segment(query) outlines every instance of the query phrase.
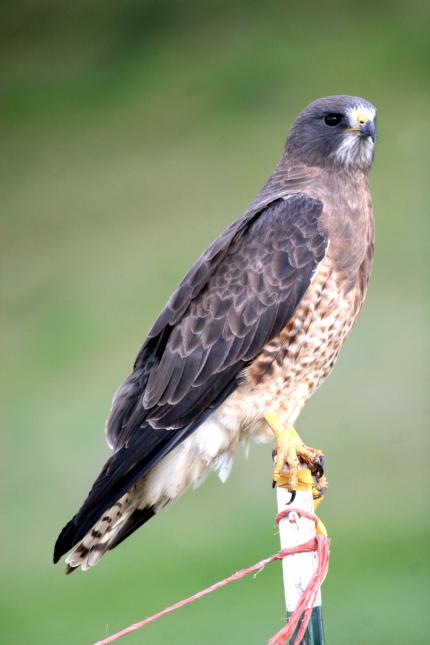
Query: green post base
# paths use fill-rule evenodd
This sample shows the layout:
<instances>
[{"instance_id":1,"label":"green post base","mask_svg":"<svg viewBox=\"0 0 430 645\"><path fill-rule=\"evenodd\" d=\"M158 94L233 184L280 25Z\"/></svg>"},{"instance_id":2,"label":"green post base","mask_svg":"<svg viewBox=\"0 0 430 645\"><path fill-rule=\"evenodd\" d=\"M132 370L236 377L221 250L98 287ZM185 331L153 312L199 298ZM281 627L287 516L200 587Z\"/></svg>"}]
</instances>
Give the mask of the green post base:
<instances>
[{"instance_id":1,"label":"green post base","mask_svg":"<svg viewBox=\"0 0 430 645\"><path fill-rule=\"evenodd\" d=\"M310 620L306 631L302 641L301 640L302 645L324 645L325 641L324 636L324 630L322 612L322 606L313 608ZM300 622L294 633L293 637L290 641L291 645L295 642L301 623ZM289 620L291 614L289 612L288 618Z\"/></svg>"}]
</instances>

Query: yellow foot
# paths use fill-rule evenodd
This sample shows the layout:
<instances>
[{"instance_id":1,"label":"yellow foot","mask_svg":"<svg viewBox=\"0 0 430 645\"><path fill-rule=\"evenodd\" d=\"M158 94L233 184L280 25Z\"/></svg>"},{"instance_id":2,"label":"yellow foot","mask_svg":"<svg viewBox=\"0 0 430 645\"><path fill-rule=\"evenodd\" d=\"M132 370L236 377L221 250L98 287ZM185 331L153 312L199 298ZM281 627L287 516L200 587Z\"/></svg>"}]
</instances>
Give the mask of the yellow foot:
<instances>
[{"instance_id":1,"label":"yellow foot","mask_svg":"<svg viewBox=\"0 0 430 645\"><path fill-rule=\"evenodd\" d=\"M314 497L320 497L327 486L326 478L323 475L323 452L305 445L296 431L292 426L285 428L277 415L270 411L265 414L265 419L275 435L275 448L276 452L274 473L273 474L273 482L279 482L282 478L283 484L291 491L296 491L299 487L299 467L301 463L308 466L312 475L316 478L316 483L314 486ZM283 473L285 464L288 469L288 474ZM284 484L285 476L287 480Z\"/></svg>"}]
</instances>

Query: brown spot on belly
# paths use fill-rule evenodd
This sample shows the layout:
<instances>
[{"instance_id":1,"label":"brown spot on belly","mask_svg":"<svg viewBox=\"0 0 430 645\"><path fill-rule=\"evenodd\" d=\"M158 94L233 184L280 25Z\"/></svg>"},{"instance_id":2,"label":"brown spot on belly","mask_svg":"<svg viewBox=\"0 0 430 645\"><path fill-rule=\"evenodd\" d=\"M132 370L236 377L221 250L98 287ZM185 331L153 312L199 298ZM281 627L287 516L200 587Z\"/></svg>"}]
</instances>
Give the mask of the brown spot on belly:
<instances>
[{"instance_id":1,"label":"brown spot on belly","mask_svg":"<svg viewBox=\"0 0 430 645\"><path fill-rule=\"evenodd\" d=\"M333 271L331 262L327 257L320 265L312 282L305 294L293 317L279 335L268 343L246 371L244 381L231 398L237 406L241 399L245 403L249 415L262 413L269 408L276 409L281 416L288 419L290 415L297 415L311 395L331 371L343 343L358 313L356 306L357 299L355 288L345 293L337 273Z\"/></svg>"}]
</instances>

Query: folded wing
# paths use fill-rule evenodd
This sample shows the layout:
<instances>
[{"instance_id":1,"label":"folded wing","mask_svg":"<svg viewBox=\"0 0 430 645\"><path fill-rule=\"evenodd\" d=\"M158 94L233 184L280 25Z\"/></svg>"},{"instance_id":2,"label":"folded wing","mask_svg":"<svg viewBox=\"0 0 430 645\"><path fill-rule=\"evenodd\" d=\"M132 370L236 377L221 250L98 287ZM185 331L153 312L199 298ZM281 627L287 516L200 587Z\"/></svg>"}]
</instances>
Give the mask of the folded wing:
<instances>
[{"instance_id":1,"label":"folded wing","mask_svg":"<svg viewBox=\"0 0 430 645\"><path fill-rule=\"evenodd\" d=\"M321 225L322 202L302 194L295 194L272 202L260 211L246 214L229 227L203 254L184 278L157 319L137 357L133 371L115 395L106 428L108 442L115 451L102 470L81 510L65 528L57 542L55 554L56 559L78 542L95 521L129 488L163 457L190 434L237 387L243 371L269 341L288 323L306 290L319 263L324 258L327 244Z\"/></svg>"}]
</instances>

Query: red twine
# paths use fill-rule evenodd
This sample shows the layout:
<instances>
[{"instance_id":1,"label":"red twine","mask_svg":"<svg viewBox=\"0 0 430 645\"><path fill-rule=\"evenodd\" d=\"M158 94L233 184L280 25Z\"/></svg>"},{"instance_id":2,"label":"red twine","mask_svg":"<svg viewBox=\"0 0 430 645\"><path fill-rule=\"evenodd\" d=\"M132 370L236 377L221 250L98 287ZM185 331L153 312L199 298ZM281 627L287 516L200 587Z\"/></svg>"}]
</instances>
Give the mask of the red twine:
<instances>
[{"instance_id":1,"label":"red twine","mask_svg":"<svg viewBox=\"0 0 430 645\"><path fill-rule=\"evenodd\" d=\"M304 637L307 627L309 623L317 595L328 571L329 559L329 541L327 537L318 533L315 537L317 556L317 567L312 577L303 593L297 606L286 625L270 639L269 645L282 645L291 639L302 617L301 625L293 645L299 645ZM277 525L283 519L287 517L289 513L294 512L313 521L317 524L318 520L316 515L300 509L288 509L281 511L276 518Z\"/></svg>"},{"instance_id":2,"label":"red twine","mask_svg":"<svg viewBox=\"0 0 430 645\"><path fill-rule=\"evenodd\" d=\"M195 601L237 580L244 578L252 573L261 571L267 565L275 561L280 560L289 555L316 550L318 558L317 567L288 623L276 634L269 640L269 645L283 645L291 639L301 619L302 621L294 645L299 645L306 631L318 592L327 574L329 559L329 539L318 533L314 538L302 544L281 550L277 553L260 561L248 568L243 569L195 594L172 605L159 612L120 631L98 642L94 645L106 645L151 623L166 615ZM277 524L292 512L318 523L318 519L316 515L297 508L290 508L279 513L276 518Z\"/></svg>"}]
</instances>

